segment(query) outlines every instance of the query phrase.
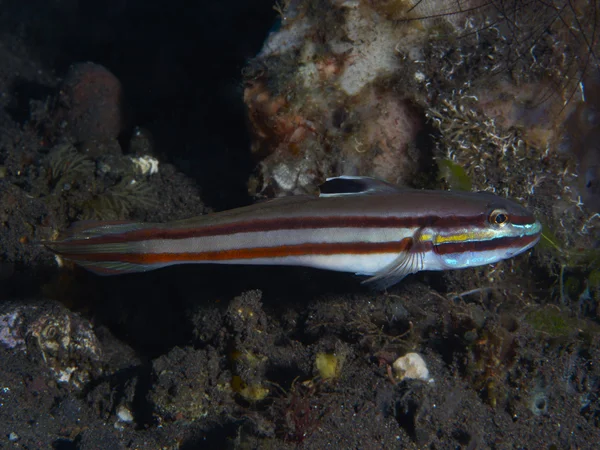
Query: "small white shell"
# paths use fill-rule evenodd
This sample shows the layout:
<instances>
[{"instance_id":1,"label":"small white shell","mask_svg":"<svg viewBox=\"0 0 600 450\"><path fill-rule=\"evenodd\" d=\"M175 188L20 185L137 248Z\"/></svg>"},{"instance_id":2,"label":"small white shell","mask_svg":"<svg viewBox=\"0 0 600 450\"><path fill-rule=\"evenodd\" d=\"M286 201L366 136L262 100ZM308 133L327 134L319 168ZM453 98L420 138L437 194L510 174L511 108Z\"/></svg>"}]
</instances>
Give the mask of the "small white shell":
<instances>
[{"instance_id":1,"label":"small white shell","mask_svg":"<svg viewBox=\"0 0 600 450\"><path fill-rule=\"evenodd\" d=\"M393 363L393 367L396 378L400 380L407 379L419 379L425 381L432 382L433 380L430 376L427 366L423 358L418 353L409 353L399 358Z\"/></svg>"},{"instance_id":2,"label":"small white shell","mask_svg":"<svg viewBox=\"0 0 600 450\"><path fill-rule=\"evenodd\" d=\"M155 158L149 155L145 155L140 157L132 158L131 159L137 170L143 175L152 175L158 173L159 169L159 161Z\"/></svg>"}]
</instances>

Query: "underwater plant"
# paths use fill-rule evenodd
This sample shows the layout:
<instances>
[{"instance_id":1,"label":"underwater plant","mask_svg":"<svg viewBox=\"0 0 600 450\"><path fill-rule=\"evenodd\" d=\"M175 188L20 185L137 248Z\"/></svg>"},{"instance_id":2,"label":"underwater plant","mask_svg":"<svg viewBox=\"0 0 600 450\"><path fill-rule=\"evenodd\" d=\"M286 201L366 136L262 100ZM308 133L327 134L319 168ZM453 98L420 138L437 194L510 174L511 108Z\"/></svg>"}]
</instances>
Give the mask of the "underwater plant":
<instances>
[{"instance_id":1,"label":"underwater plant","mask_svg":"<svg viewBox=\"0 0 600 450\"><path fill-rule=\"evenodd\" d=\"M155 192L151 185L145 181L132 178L124 178L113 186L96 195L90 200L83 205L82 220L89 220L93 219L100 220L112 220L121 219L130 215L133 210L138 209L152 209L157 207L158 203Z\"/></svg>"},{"instance_id":2,"label":"underwater plant","mask_svg":"<svg viewBox=\"0 0 600 450\"><path fill-rule=\"evenodd\" d=\"M53 190L60 189L65 189L70 184L89 177L93 175L95 165L94 161L84 154L80 152L70 143L65 143L58 145L52 149L47 159L47 163L49 174L49 183Z\"/></svg>"}]
</instances>

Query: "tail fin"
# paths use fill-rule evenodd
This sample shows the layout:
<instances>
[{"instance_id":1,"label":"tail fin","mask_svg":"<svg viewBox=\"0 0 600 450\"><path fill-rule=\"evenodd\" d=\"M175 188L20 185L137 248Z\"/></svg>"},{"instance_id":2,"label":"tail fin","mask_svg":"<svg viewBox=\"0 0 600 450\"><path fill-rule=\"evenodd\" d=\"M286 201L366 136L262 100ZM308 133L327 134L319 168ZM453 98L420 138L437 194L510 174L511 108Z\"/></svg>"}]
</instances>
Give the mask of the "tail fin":
<instances>
[{"instance_id":1,"label":"tail fin","mask_svg":"<svg viewBox=\"0 0 600 450\"><path fill-rule=\"evenodd\" d=\"M42 244L61 257L83 267L92 272L101 275L111 275L149 271L163 266L166 264L143 264L143 237L159 225L125 221L85 221L75 223L57 241L46 241Z\"/></svg>"}]
</instances>

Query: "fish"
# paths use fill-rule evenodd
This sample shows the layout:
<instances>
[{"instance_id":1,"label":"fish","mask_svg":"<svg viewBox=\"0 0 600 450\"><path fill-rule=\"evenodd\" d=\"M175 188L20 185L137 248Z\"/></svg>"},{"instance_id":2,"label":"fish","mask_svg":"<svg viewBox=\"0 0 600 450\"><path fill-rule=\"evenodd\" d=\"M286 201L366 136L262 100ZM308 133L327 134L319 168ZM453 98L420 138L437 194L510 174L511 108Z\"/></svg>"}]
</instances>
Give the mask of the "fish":
<instances>
[{"instance_id":1,"label":"fish","mask_svg":"<svg viewBox=\"0 0 600 450\"><path fill-rule=\"evenodd\" d=\"M540 240L541 223L522 206L513 201L488 193L424 190L403 188L374 178L342 176L329 179L320 187L320 195L302 195L278 198L248 206L168 223L114 222L76 222L60 240L44 242L46 247L61 257L100 275L109 275L148 271L176 264L190 263L274 265L302 266L351 273L370 277L363 281L383 290L395 284L408 275L423 271L443 271L492 264L525 252Z\"/></svg>"}]
</instances>

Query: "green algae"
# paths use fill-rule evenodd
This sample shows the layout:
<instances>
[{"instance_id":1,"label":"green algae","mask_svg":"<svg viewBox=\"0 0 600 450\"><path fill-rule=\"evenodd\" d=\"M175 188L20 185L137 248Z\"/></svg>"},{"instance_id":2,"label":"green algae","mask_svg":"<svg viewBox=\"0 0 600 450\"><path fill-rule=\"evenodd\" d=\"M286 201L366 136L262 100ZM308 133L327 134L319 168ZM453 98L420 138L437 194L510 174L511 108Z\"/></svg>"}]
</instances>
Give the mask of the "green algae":
<instances>
[{"instance_id":1,"label":"green algae","mask_svg":"<svg viewBox=\"0 0 600 450\"><path fill-rule=\"evenodd\" d=\"M463 166L454 161L447 159L438 159L437 164L439 172L438 178L446 181L452 190L467 191L472 191L473 183L471 178Z\"/></svg>"},{"instance_id":2,"label":"green algae","mask_svg":"<svg viewBox=\"0 0 600 450\"><path fill-rule=\"evenodd\" d=\"M566 317L562 311L552 308L546 308L532 311L525 316L525 321L534 328L535 331L547 334L553 337L559 337L566 336L572 332L574 328L573 320Z\"/></svg>"},{"instance_id":3,"label":"green algae","mask_svg":"<svg viewBox=\"0 0 600 450\"><path fill-rule=\"evenodd\" d=\"M529 312L525 317L525 322L529 324L537 332L545 334L553 338L559 338L577 334L591 334L598 333L599 330L597 325L587 320L567 316L565 312L555 307L547 307Z\"/></svg>"}]
</instances>

